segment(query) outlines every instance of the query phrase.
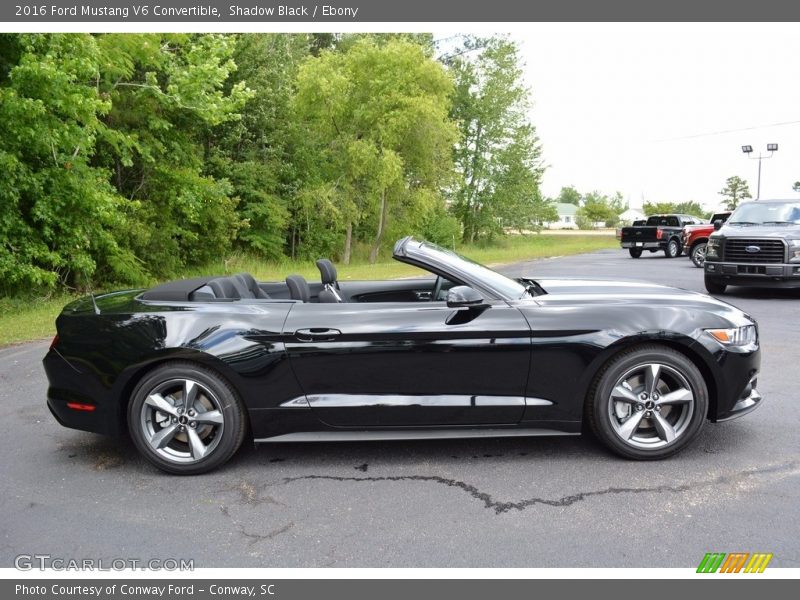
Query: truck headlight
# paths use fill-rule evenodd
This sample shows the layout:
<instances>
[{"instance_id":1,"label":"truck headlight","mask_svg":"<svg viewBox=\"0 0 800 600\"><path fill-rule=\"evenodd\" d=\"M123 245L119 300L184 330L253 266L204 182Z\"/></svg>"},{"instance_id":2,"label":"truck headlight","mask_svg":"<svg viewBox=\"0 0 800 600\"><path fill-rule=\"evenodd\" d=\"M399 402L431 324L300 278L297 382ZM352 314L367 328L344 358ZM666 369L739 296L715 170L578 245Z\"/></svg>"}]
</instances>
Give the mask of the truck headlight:
<instances>
[{"instance_id":1,"label":"truck headlight","mask_svg":"<svg viewBox=\"0 0 800 600\"><path fill-rule=\"evenodd\" d=\"M719 256L720 240L716 239L710 238L707 243L706 250L706 258L718 258Z\"/></svg>"},{"instance_id":2,"label":"truck headlight","mask_svg":"<svg viewBox=\"0 0 800 600\"><path fill-rule=\"evenodd\" d=\"M721 329L706 329L705 331L720 343L727 346L745 346L757 343L757 334L755 325L746 325L737 328Z\"/></svg>"},{"instance_id":3,"label":"truck headlight","mask_svg":"<svg viewBox=\"0 0 800 600\"><path fill-rule=\"evenodd\" d=\"M800 262L800 239L791 239L787 240L789 253L788 254L789 258L789 262Z\"/></svg>"}]
</instances>

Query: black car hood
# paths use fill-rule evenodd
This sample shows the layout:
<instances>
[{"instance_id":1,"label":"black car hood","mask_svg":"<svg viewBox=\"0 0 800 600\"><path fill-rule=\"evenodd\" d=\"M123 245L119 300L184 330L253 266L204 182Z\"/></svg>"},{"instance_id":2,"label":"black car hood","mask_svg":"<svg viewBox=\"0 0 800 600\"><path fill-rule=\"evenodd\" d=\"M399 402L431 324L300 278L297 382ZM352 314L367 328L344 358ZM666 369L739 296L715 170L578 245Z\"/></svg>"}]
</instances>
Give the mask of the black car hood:
<instances>
[{"instance_id":1,"label":"black car hood","mask_svg":"<svg viewBox=\"0 0 800 600\"><path fill-rule=\"evenodd\" d=\"M702 319L702 315L714 314L737 326L752 323L751 317L736 307L705 294L678 288L641 281L606 279L542 278L534 280L546 293L534 297L530 301L541 307L576 307L590 305L597 308L597 314L601 313L604 307L609 309L630 311L630 319L635 321L636 315L644 311L654 311L664 313L679 311L692 313L693 318Z\"/></svg>"},{"instance_id":2,"label":"black car hood","mask_svg":"<svg viewBox=\"0 0 800 600\"><path fill-rule=\"evenodd\" d=\"M726 225L714 234L728 238L762 238L795 239L800 238L800 225L791 225L771 224L769 225Z\"/></svg>"}]
</instances>

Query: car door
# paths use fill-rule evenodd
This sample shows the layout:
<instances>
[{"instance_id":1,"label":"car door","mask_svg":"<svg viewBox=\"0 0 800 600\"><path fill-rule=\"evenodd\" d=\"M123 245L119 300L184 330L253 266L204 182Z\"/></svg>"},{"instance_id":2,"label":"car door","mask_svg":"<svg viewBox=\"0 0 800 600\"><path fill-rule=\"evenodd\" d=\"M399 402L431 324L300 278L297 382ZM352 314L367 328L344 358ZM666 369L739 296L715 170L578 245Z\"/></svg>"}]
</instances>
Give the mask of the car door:
<instances>
[{"instance_id":1,"label":"car door","mask_svg":"<svg viewBox=\"0 0 800 600\"><path fill-rule=\"evenodd\" d=\"M320 420L332 426L364 427L514 424L520 420L525 409L524 392L527 381L531 348L529 327L521 312L502 301L494 301L484 310L448 308L444 302L386 303L299 304L294 306L284 325L284 337L291 365L307 397L291 403L295 407L312 410Z\"/></svg>"}]
</instances>

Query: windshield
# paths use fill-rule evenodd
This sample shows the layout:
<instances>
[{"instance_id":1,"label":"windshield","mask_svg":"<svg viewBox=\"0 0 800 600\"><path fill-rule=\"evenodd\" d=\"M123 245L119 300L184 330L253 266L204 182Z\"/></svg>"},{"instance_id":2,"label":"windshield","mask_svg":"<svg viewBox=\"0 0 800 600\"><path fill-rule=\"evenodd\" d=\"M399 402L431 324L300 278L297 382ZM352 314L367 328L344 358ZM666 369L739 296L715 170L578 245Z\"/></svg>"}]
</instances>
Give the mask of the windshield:
<instances>
[{"instance_id":1,"label":"windshield","mask_svg":"<svg viewBox=\"0 0 800 600\"><path fill-rule=\"evenodd\" d=\"M526 293L527 287L515 280L507 277L485 266L471 260L455 252L425 241L422 245L428 252L434 252L440 254L439 260L452 266L454 270L462 272L486 284L508 298L520 298Z\"/></svg>"},{"instance_id":2,"label":"windshield","mask_svg":"<svg viewBox=\"0 0 800 600\"><path fill-rule=\"evenodd\" d=\"M753 225L785 223L800 224L800 202L754 202L740 205L729 219L728 223L733 225L740 224L749 224Z\"/></svg>"}]
</instances>

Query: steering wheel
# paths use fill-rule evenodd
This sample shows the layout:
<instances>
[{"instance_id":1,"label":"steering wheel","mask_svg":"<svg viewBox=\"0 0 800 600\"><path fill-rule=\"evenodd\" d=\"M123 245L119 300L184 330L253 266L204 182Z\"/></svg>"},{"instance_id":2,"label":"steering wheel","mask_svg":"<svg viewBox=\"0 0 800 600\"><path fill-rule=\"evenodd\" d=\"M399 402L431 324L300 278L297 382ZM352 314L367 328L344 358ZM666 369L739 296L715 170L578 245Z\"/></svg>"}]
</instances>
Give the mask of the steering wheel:
<instances>
[{"instance_id":1,"label":"steering wheel","mask_svg":"<svg viewBox=\"0 0 800 600\"><path fill-rule=\"evenodd\" d=\"M434 302L438 301L440 292L442 288L443 282L443 278L437 275L431 297L430 301Z\"/></svg>"}]
</instances>

